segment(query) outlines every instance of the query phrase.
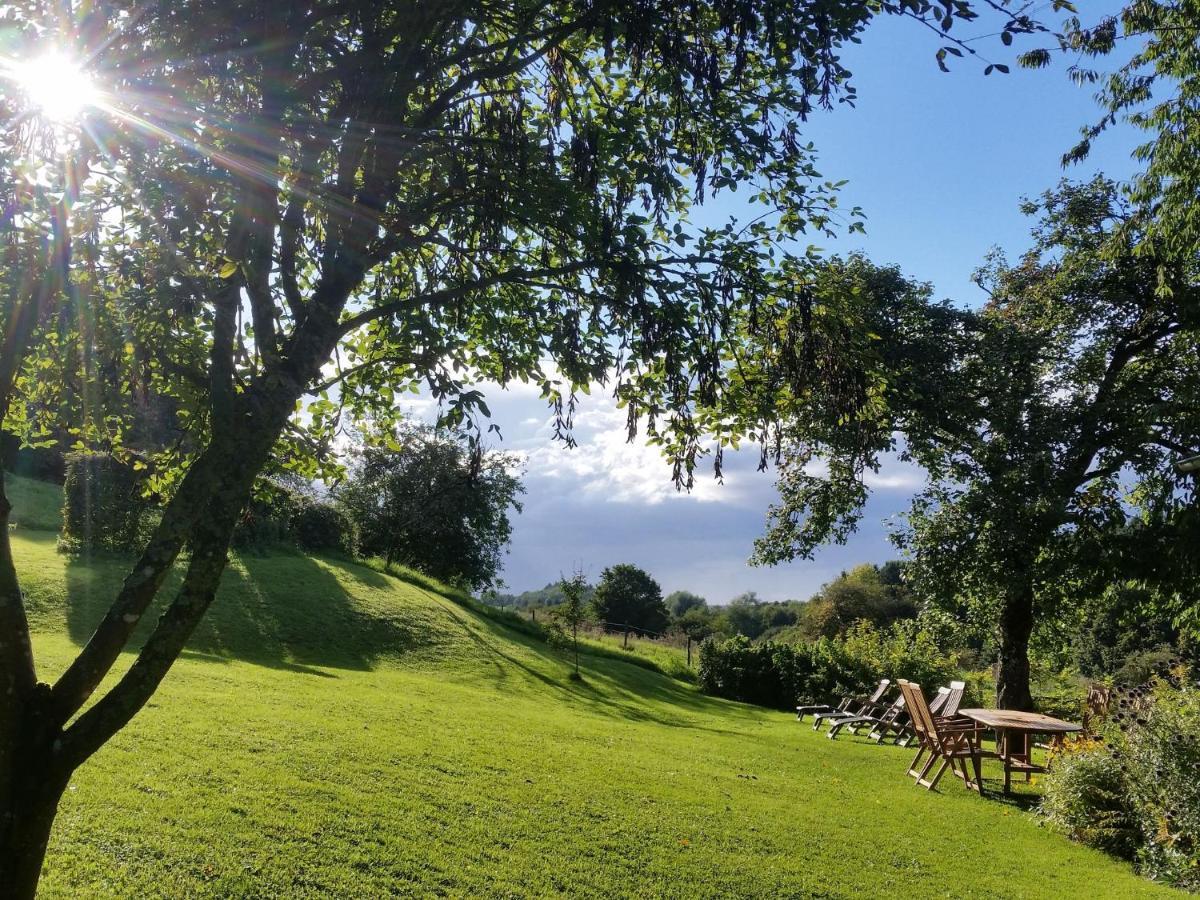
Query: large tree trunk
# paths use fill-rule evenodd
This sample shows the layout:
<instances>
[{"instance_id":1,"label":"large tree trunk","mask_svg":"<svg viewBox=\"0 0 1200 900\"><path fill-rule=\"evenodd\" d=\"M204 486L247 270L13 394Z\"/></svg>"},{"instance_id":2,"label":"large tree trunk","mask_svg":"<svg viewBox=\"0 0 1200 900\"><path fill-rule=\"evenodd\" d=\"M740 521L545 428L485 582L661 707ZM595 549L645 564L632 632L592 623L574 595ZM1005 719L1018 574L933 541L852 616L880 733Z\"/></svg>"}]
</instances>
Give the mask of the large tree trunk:
<instances>
[{"instance_id":1,"label":"large tree trunk","mask_svg":"<svg viewBox=\"0 0 1200 900\"><path fill-rule=\"evenodd\" d=\"M7 705L10 726L0 733L0 898L34 898L52 825L70 774L134 716L155 691L213 599L226 564L229 540L238 516L249 497L255 476L261 470L286 418L286 413L274 409L275 415L267 416L232 439L215 440L204 453L202 463L221 473L197 496L183 494L174 498L176 504L203 504L203 516L188 516L190 558L180 592L164 612L133 665L112 690L64 730L60 708L48 684L31 684L24 692L24 701Z\"/></svg>"},{"instance_id":2,"label":"large tree trunk","mask_svg":"<svg viewBox=\"0 0 1200 900\"><path fill-rule=\"evenodd\" d=\"M22 705L19 730L6 744L8 766L0 775L0 795L4 798L0 813L0 892L6 899L27 900L35 895L51 830L60 800L70 778L71 769L61 760L61 731L50 718L49 686L39 683L28 693Z\"/></svg>"},{"instance_id":3,"label":"large tree trunk","mask_svg":"<svg viewBox=\"0 0 1200 900\"><path fill-rule=\"evenodd\" d=\"M1000 708L1028 711L1033 710L1030 682L1029 644L1033 626L1033 587L1031 582L1020 581L1011 583L1003 598L999 621L999 648L997 682L997 704Z\"/></svg>"}]
</instances>

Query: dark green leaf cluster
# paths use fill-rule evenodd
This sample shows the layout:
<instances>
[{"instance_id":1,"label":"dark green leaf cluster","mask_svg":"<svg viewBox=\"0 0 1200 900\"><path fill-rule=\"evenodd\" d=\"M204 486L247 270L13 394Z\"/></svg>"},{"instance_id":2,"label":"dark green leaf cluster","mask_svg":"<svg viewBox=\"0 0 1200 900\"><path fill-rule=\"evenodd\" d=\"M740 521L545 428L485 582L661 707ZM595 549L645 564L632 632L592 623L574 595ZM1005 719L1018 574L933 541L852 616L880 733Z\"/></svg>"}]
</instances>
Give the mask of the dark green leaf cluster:
<instances>
[{"instance_id":1,"label":"dark green leaf cluster","mask_svg":"<svg viewBox=\"0 0 1200 900\"><path fill-rule=\"evenodd\" d=\"M602 572L592 599L595 618L602 627L615 631L631 630L658 634L664 632L669 624L669 615L658 583L645 571L631 564L618 564L607 568Z\"/></svg>"},{"instance_id":2,"label":"dark green leaf cluster","mask_svg":"<svg viewBox=\"0 0 1200 900\"><path fill-rule=\"evenodd\" d=\"M359 530L361 552L416 569L447 583L469 589L481 589L494 582L511 533L510 508L520 511L519 495L525 490L515 472L515 461L509 454L472 452L458 436L426 427L409 425L399 429L373 433L357 448L348 479L335 494Z\"/></svg>"}]
</instances>

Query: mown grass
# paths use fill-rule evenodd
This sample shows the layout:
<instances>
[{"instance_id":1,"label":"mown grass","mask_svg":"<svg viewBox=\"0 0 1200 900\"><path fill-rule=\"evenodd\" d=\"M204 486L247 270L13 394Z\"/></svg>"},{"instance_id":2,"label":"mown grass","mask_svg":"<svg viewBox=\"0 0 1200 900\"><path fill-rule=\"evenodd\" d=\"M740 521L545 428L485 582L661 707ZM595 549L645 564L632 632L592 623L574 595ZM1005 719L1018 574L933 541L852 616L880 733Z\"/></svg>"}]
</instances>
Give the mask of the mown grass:
<instances>
[{"instance_id":1,"label":"mown grass","mask_svg":"<svg viewBox=\"0 0 1200 900\"><path fill-rule=\"evenodd\" d=\"M545 896L978 896L1133 897L1163 892L1112 860L1042 829L1021 802L980 799L949 779L939 795L917 790L902 774L910 753L847 739L831 742L782 714L704 697L689 685L608 656L584 655L584 681L570 681L568 658L536 638L477 614L431 589L347 562L276 555L236 560L204 628L147 709L71 779L47 860L42 892L48 897ZM13 548L30 594L43 679L61 671L122 573L119 559L71 560L55 553L53 537L17 530Z\"/></svg>"},{"instance_id":2,"label":"mown grass","mask_svg":"<svg viewBox=\"0 0 1200 900\"><path fill-rule=\"evenodd\" d=\"M693 646L692 665L688 665L686 649L666 641L640 637L630 634L627 640L623 634L607 633L598 629L591 629L581 639L581 645L585 645L594 650L610 653L616 651L619 658L649 661L658 670L665 674L688 681L694 681L696 677L695 667L699 657L699 645Z\"/></svg>"}]
</instances>

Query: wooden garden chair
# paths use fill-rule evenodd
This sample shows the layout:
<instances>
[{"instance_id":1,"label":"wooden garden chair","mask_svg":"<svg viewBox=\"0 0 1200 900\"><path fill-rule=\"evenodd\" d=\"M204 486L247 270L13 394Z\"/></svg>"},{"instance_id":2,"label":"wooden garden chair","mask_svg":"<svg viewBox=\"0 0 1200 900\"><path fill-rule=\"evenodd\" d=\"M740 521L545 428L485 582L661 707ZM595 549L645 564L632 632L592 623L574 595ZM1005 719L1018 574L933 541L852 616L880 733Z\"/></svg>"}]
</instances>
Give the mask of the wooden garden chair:
<instances>
[{"instance_id":1,"label":"wooden garden chair","mask_svg":"<svg viewBox=\"0 0 1200 900\"><path fill-rule=\"evenodd\" d=\"M834 720L855 718L860 715L877 715L887 708L883 703L883 696L893 684L885 677L877 687L872 695L868 697L859 697L854 700L844 709L831 709L825 713L817 713L812 716L812 731L820 731L822 725Z\"/></svg>"},{"instance_id":2,"label":"wooden garden chair","mask_svg":"<svg viewBox=\"0 0 1200 900\"><path fill-rule=\"evenodd\" d=\"M867 738L881 744L885 738L893 738L893 745L907 747L918 737L911 717L906 710L905 714L882 720L874 725ZM931 711L938 716L949 698L950 688L940 687L937 694L930 704Z\"/></svg>"},{"instance_id":3,"label":"wooden garden chair","mask_svg":"<svg viewBox=\"0 0 1200 900\"><path fill-rule=\"evenodd\" d=\"M824 718L835 715L856 715L861 710L876 707L892 684L892 679L883 677L872 695L868 697L845 697L835 708L826 703L818 703L813 706L796 707L796 720L804 722L804 715L812 715L813 720L812 727L816 728Z\"/></svg>"},{"instance_id":4,"label":"wooden garden chair","mask_svg":"<svg viewBox=\"0 0 1200 900\"><path fill-rule=\"evenodd\" d=\"M878 715L865 715L832 720L829 735L832 739L845 726L857 735L860 728L870 725L871 730L867 737L881 744L886 738L892 738L895 745L907 748L918 735L902 694L898 701ZM931 712L936 716L951 718L955 716L961 703L966 682L956 681L949 687L939 687L937 696L930 703Z\"/></svg>"},{"instance_id":5,"label":"wooden garden chair","mask_svg":"<svg viewBox=\"0 0 1200 900\"><path fill-rule=\"evenodd\" d=\"M916 783L933 791L948 768L964 781L965 786L983 795L981 761L984 756L995 756L981 748L978 727L973 722L935 717L918 683L900 680L899 685L917 729L922 733L930 756L929 760L916 776ZM929 773L940 759L941 765L930 780ZM972 766L968 770L968 760Z\"/></svg>"},{"instance_id":6,"label":"wooden garden chair","mask_svg":"<svg viewBox=\"0 0 1200 900\"><path fill-rule=\"evenodd\" d=\"M949 723L964 723L972 721L957 715L964 695L965 681L952 681L948 687L939 687L937 695L929 704L930 713L936 718L945 720ZM931 752L925 729L922 722L915 718L910 718L911 735L918 741L918 751L909 768L908 774L918 779L922 772L916 768L927 752Z\"/></svg>"},{"instance_id":7,"label":"wooden garden chair","mask_svg":"<svg viewBox=\"0 0 1200 900\"><path fill-rule=\"evenodd\" d=\"M1100 683L1091 683L1083 706L1082 723L1082 735L1086 737L1094 737L1098 734L1099 726L1107 718L1112 698L1112 689L1105 685Z\"/></svg>"}]
</instances>

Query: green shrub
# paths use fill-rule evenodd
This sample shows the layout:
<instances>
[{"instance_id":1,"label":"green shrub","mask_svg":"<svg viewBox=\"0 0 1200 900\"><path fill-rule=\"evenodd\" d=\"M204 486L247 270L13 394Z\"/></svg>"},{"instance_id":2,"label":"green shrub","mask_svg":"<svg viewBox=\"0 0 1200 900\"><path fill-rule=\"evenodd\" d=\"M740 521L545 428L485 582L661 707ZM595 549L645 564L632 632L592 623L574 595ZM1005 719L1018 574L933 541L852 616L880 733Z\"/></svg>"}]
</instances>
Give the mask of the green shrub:
<instances>
[{"instance_id":1,"label":"green shrub","mask_svg":"<svg viewBox=\"0 0 1200 900\"><path fill-rule=\"evenodd\" d=\"M233 535L233 546L243 549L261 549L282 545L293 545L308 552L335 552L353 556L357 549L357 527L337 505L313 498L285 485L268 481L261 485L244 512Z\"/></svg>"},{"instance_id":2,"label":"green shrub","mask_svg":"<svg viewBox=\"0 0 1200 900\"><path fill-rule=\"evenodd\" d=\"M843 694L860 692L871 677L870 673L843 652L837 642L824 640L811 644L752 643L745 637L740 635L724 640L709 639L701 646L698 681L704 691L713 695L779 709L788 709L798 702L823 701Z\"/></svg>"},{"instance_id":3,"label":"green shrub","mask_svg":"<svg viewBox=\"0 0 1200 900\"><path fill-rule=\"evenodd\" d=\"M953 658L939 647L935 633L921 624L920 620L903 620L888 628L877 628L865 622L858 623L848 631L843 643L844 651L862 667L871 673L871 682L886 677L896 680L902 678L919 683L930 697L938 686L944 685L956 677L956 667Z\"/></svg>"},{"instance_id":4,"label":"green shrub","mask_svg":"<svg viewBox=\"0 0 1200 900\"><path fill-rule=\"evenodd\" d=\"M288 521L288 528L294 541L300 548L310 552L336 552L353 555L357 548L357 527L341 508L326 502L302 498L307 501L297 505Z\"/></svg>"},{"instance_id":5,"label":"green shrub","mask_svg":"<svg viewBox=\"0 0 1200 900\"><path fill-rule=\"evenodd\" d=\"M1125 733L1120 747L1132 807L1144 841L1138 859L1142 871L1151 877L1190 891L1200 891L1200 689L1182 680L1178 686L1162 680L1156 683L1152 704Z\"/></svg>"},{"instance_id":6,"label":"green shrub","mask_svg":"<svg viewBox=\"0 0 1200 900\"><path fill-rule=\"evenodd\" d=\"M904 620L882 629L864 621L852 626L843 639L825 639L805 644L763 642L754 645L742 635L722 641L711 639L702 644L698 677L701 688L709 694L780 709L789 709L797 703L830 702L849 694L867 693L882 678L905 678L920 683L929 693L955 676L953 659L939 648L932 633L920 625L919 620Z\"/></svg>"},{"instance_id":7,"label":"green shrub","mask_svg":"<svg viewBox=\"0 0 1200 900\"><path fill-rule=\"evenodd\" d=\"M232 535L232 545L237 548L259 550L290 543L289 522L297 509L299 494L277 485L270 484L257 492L243 512Z\"/></svg>"},{"instance_id":8,"label":"green shrub","mask_svg":"<svg viewBox=\"0 0 1200 900\"><path fill-rule=\"evenodd\" d=\"M1178 665L1180 660L1178 652L1169 645L1160 645L1153 648L1132 653L1125 658L1113 676L1113 681L1118 684L1139 685L1148 683L1157 675L1162 675L1168 672L1173 666Z\"/></svg>"},{"instance_id":9,"label":"green shrub","mask_svg":"<svg viewBox=\"0 0 1200 900\"><path fill-rule=\"evenodd\" d=\"M1152 688L1137 688L1120 695L1109 719L1103 743L1092 742L1057 756L1046 780L1043 811L1052 822L1077 839L1125 857L1134 857L1143 874L1187 890L1200 892L1200 690L1179 672L1170 677L1156 680Z\"/></svg>"},{"instance_id":10,"label":"green shrub","mask_svg":"<svg viewBox=\"0 0 1200 900\"><path fill-rule=\"evenodd\" d=\"M1127 859L1133 858L1140 843L1140 836L1126 792L1126 785L1121 762L1111 747L1099 742L1087 741L1072 745L1068 751L1056 755L1051 771L1046 780L1041 810L1053 825L1075 840Z\"/></svg>"},{"instance_id":11,"label":"green shrub","mask_svg":"<svg viewBox=\"0 0 1200 900\"><path fill-rule=\"evenodd\" d=\"M61 546L68 550L97 549L126 551L138 549L145 534L144 523L153 506L143 495L143 483L134 468L108 454L80 452L67 455L63 499L63 529Z\"/></svg>"}]
</instances>

